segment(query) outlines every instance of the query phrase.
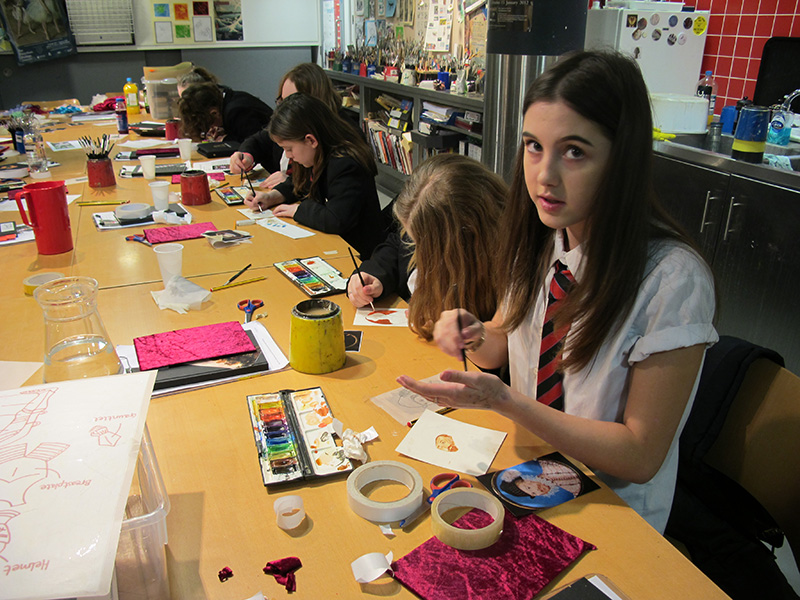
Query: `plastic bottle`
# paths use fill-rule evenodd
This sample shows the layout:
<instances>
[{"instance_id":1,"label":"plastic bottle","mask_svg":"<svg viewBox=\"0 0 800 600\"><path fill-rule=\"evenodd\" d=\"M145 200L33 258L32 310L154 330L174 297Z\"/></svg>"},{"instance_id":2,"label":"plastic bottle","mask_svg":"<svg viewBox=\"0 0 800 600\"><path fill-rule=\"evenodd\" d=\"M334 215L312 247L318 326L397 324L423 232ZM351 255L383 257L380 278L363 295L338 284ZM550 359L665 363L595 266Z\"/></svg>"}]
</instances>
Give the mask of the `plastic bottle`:
<instances>
[{"instance_id":1,"label":"plastic bottle","mask_svg":"<svg viewBox=\"0 0 800 600\"><path fill-rule=\"evenodd\" d=\"M115 109L117 121L118 132L121 134L128 133L129 129L128 124L128 117L124 98L117 98L116 101Z\"/></svg>"},{"instance_id":2,"label":"plastic bottle","mask_svg":"<svg viewBox=\"0 0 800 600\"><path fill-rule=\"evenodd\" d=\"M28 167L31 177L36 178L42 178L50 176L44 142L42 135L37 129L33 128L28 131L24 134L24 143Z\"/></svg>"},{"instance_id":3,"label":"plastic bottle","mask_svg":"<svg viewBox=\"0 0 800 600\"><path fill-rule=\"evenodd\" d=\"M136 115L140 114L138 91L138 87L129 76L123 88L125 99L127 106L127 115Z\"/></svg>"},{"instance_id":4,"label":"plastic bottle","mask_svg":"<svg viewBox=\"0 0 800 600\"><path fill-rule=\"evenodd\" d=\"M709 105L708 112L708 123L710 124L714 117L714 113L717 95L717 84L714 78L711 70L705 71L705 76L698 81L696 95L707 99Z\"/></svg>"}]
</instances>

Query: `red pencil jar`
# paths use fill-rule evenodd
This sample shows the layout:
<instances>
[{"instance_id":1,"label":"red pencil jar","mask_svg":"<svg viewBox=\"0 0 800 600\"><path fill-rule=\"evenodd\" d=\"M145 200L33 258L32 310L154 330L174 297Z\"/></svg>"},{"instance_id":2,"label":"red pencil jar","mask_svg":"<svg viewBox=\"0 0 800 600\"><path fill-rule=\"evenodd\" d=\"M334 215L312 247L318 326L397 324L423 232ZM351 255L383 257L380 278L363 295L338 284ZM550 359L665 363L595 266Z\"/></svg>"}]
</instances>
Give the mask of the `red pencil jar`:
<instances>
[{"instance_id":1,"label":"red pencil jar","mask_svg":"<svg viewBox=\"0 0 800 600\"><path fill-rule=\"evenodd\" d=\"M165 136L166 140L174 140L180 138L180 121L177 119L168 119L165 123Z\"/></svg>"},{"instance_id":2,"label":"red pencil jar","mask_svg":"<svg viewBox=\"0 0 800 600\"><path fill-rule=\"evenodd\" d=\"M115 186L116 182L112 162L110 158L103 158L101 159L88 159L87 164L87 173L89 186L92 188L99 188Z\"/></svg>"},{"instance_id":3,"label":"red pencil jar","mask_svg":"<svg viewBox=\"0 0 800 600\"><path fill-rule=\"evenodd\" d=\"M201 170L189 170L183 172L180 177L181 191L181 204L193 206L206 204L211 202L210 192L207 174Z\"/></svg>"}]
</instances>

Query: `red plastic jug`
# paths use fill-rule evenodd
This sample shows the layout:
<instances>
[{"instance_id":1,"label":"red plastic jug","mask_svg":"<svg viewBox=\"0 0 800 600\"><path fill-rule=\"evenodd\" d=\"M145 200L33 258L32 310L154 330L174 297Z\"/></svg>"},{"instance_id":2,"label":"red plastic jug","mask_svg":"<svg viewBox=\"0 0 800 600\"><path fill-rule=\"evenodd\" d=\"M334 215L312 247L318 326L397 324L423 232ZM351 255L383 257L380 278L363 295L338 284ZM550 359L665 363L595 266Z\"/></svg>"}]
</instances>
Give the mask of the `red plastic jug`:
<instances>
[{"instance_id":1,"label":"red plastic jug","mask_svg":"<svg viewBox=\"0 0 800 600\"><path fill-rule=\"evenodd\" d=\"M51 181L47 182L38 182L25 185L16 200L23 222L33 228L39 254L50 255L67 252L73 250L73 241L67 204L66 189L64 181ZM21 200L25 199L27 206L27 214Z\"/></svg>"}]
</instances>

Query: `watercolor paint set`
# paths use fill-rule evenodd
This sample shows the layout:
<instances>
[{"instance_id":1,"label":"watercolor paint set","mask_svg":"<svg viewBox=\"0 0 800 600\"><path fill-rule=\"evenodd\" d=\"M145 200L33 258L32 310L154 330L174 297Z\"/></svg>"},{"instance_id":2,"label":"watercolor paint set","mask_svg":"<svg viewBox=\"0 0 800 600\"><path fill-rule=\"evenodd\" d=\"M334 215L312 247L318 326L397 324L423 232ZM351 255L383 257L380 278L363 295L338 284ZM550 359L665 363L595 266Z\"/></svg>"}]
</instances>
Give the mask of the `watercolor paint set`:
<instances>
[{"instance_id":1,"label":"watercolor paint set","mask_svg":"<svg viewBox=\"0 0 800 600\"><path fill-rule=\"evenodd\" d=\"M215 191L226 204L230 206L233 205L240 205L244 204L244 199L250 190L245 186L225 186L216 189Z\"/></svg>"},{"instance_id":2,"label":"watercolor paint set","mask_svg":"<svg viewBox=\"0 0 800 600\"><path fill-rule=\"evenodd\" d=\"M289 390L248 396L247 400L256 445L258 452L264 486L312 479L349 472L354 466L344 453L341 439L334 431L331 409L320 387L301 390Z\"/></svg>"},{"instance_id":3,"label":"watercolor paint set","mask_svg":"<svg viewBox=\"0 0 800 600\"><path fill-rule=\"evenodd\" d=\"M312 257L304 259L295 259L274 263L276 268L310 297L319 297L345 292L347 285L347 279L343 278L340 272L327 262L319 257Z\"/></svg>"}]
</instances>

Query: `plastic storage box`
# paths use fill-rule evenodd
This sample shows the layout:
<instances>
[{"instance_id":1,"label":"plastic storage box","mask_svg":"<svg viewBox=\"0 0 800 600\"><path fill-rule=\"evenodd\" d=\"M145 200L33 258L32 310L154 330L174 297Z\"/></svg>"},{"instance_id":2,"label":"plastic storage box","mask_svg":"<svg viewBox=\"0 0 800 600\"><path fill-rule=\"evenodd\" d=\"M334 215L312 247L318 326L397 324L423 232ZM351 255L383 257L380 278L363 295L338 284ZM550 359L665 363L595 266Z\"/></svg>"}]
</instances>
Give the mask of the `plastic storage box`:
<instances>
[{"instance_id":1,"label":"plastic storage box","mask_svg":"<svg viewBox=\"0 0 800 600\"><path fill-rule=\"evenodd\" d=\"M151 118L159 120L165 120L178 117L178 111L177 102L179 97L176 78L165 78L157 80L145 80L147 97Z\"/></svg>"},{"instance_id":2,"label":"plastic storage box","mask_svg":"<svg viewBox=\"0 0 800 600\"><path fill-rule=\"evenodd\" d=\"M145 428L139 455L125 511L115 563L115 576L119 600L169 600L170 595L165 548L167 541L166 517L170 508L169 502L147 428Z\"/></svg>"}]
</instances>

